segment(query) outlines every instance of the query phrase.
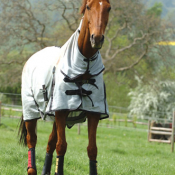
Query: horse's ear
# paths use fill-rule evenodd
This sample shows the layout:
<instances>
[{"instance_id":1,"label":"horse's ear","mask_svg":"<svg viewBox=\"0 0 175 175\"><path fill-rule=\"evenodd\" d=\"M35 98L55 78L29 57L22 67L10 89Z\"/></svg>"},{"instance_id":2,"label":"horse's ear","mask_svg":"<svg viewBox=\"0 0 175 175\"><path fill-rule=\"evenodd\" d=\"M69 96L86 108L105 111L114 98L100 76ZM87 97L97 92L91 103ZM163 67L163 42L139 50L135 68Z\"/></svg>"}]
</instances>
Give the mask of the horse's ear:
<instances>
[{"instance_id":1,"label":"horse's ear","mask_svg":"<svg viewBox=\"0 0 175 175\"><path fill-rule=\"evenodd\" d=\"M82 5L80 8L80 14L84 14L86 9L87 0L83 0Z\"/></svg>"}]
</instances>

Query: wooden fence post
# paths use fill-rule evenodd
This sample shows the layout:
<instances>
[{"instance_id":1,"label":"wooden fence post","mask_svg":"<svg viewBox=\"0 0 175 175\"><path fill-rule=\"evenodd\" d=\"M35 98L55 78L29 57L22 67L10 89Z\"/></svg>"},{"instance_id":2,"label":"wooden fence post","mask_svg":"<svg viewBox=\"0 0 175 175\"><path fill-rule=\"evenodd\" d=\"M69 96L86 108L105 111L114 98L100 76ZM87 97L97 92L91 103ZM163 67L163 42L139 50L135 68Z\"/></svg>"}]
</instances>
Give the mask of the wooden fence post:
<instances>
[{"instance_id":1,"label":"wooden fence post","mask_svg":"<svg viewBox=\"0 0 175 175\"><path fill-rule=\"evenodd\" d=\"M78 123L78 135L80 135L80 123Z\"/></svg>"},{"instance_id":2,"label":"wooden fence post","mask_svg":"<svg viewBox=\"0 0 175 175\"><path fill-rule=\"evenodd\" d=\"M171 151L174 152L174 141L175 127L175 112L173 109L173 113L172 126L172 132L171 145Z\"/></svg>"},{"instance_id":3,"label":"wooden fence post","mask_svg":"<svg viewBox=\"0 0 175 175\"><path fill-rule=\"evenodd\" d=\"M151 138L150 128L151 122L152 121L148 120L148 136L147 137L149 142Z\"/></svg>"}]
</instances>

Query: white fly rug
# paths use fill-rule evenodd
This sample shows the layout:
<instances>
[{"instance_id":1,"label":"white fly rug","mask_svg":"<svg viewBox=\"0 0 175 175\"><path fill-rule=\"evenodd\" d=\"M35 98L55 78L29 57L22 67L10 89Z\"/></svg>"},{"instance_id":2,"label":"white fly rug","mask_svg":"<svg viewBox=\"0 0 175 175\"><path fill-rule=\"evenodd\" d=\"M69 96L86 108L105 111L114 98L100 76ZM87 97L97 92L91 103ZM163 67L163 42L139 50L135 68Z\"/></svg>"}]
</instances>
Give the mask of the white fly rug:
<instances>
[{"instance_id":1,"label":"white fly rug","mask_svg":"<svg viewBox=\"0 0 175 175\"><path fill-rule=\"evenodd\" d=\"M31 56L24 66L22 76L22 95L23 115L24 121L41 118L48 120L54 120L55 111L67 110L69 113L67 120L67 126L70 128L76 123L84 122L86 119L86 112L92 112L96 113L101 114L100 119L107 118L109 115L106 97L105 85L104 85L102 72L104 69L100 53L98 52L90 59L85 58L80 52L78 46L78 41L79 31L81 28L81 23L79 27L76 31L66 43L61 48L53 46L52 47L48 47L38 52ZM92 75L91 79L87 80L78 80L78 77L88 72L88 73Z\"/></svg>"}]
</instances>

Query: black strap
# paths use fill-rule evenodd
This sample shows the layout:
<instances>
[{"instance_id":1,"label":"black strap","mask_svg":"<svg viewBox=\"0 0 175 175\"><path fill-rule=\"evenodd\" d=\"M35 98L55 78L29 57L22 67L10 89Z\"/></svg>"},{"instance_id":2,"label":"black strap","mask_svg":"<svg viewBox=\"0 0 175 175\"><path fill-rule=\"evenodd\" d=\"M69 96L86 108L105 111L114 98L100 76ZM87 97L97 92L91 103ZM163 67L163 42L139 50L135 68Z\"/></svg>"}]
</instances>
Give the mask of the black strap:
<instances>
[{"instance_id":1,"label":"black strap","mask_svg":"<svg viewBox=\"0 0 175 175\"><path fill-rule=\"evenodd\" d=\"M53 76L51 88L51 97L50 110L51 112L53 100L53 93L55 86L55 72L56 68L55 65L52 72L53 74Z\"/></svg>"},{"instance_id":2,"label":"black strap","mask_svg":"<svg viewBox=\"0 0 175 175\"><path fill-rule=\"evenodd\" d=\"M98 86L95 84L96 80L94 79L82 80L78 80L76 79L72 80L66 77L64 79L65 82L77 83L84 84L90 84L94 86L98 89Z\"/></svg>"},{"instance_id":3,"label":"black strap","mask_svg":"<svg viewBox=\"0 0 175 175\"><path fill-rule=\"evenodd\" d=\"M47 90L45 86L46 85L42 85L43 88L42 91L44 99L44 101L48 102L49 100L48 99L48 95Z\"/></svg>"},{"instance_id":4,"label":"black strap","mask_svg":"<svg viewBox=\"0 0 175 175\"><path fill-rule=\"evenodd\" d=\"M93 107L94 105L94 104L90 96L88 96L92 94L92 91L88 91L80 87L80 89L74 90L66 90L65 94L66 92L66 95L75 95L84 96L85 98L85 96L89 98L92 104Z\"/></svg>"},{"instance_id":5,"label":"black strap","mask_svg":"<svg viewBox=\"0 0 175 175\"><path fill-rule=\"evenodd\" d=\"M81 88L82 89L72 90L66 90L65 94L66 92L66 95L75 95L88 96L92 94L92 91L86 91L85 89Z\"/></svg>"}]
</instances>

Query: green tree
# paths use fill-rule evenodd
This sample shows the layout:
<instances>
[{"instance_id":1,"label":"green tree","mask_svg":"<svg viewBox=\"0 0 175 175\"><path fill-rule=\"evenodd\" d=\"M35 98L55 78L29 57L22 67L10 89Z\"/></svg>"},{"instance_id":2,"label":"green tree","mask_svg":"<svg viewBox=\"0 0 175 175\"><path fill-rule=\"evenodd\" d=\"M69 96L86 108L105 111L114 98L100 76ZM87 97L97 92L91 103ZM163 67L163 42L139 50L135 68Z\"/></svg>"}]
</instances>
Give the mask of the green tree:
<instances>
[{"instance_id":1,"label":"green tree","mask_svg":"<svg viewBox=\"0 0 175 175\"><path fill-rule=\"evenodd\" d=\"M12 1L0 0L1 5L0 18L0 47L1 45L0 54L1 52L0 61L0 87L2 88L11 86L11 87L19 85L21 80L21 75L22 69L25 63L29 57L37 51L42 49L45 47L54 45L61 46L66 41L73 31L77 28L80 18L78 14L80 0L75 0L74 2L70 2L61 0L57 0L49 1L43 0L41 4L39 1L28 0L24 0Z\"/></svg>"},{"instance_id":2,"label":"green tree","mask_svg":"<svg viewBox=\"0 0 175 175\"><path fill-rule=\"evenodd\" d=\"M163 7L162 3L155 3L153 7L152 7L147 10L147 14L150 16L154 16L153 15L156 17L161 17L162 12L163 8Z\"/></svg>"},{"instance_id":3,"label":"green tree","mask_svg":"<svg viewBox=\"0 0 175 175\"><path fill-rule=\"evenodd\" d=\"M42 2L33 0L24 0L12 1L0 0L1 5L0 18L0 50L1 54L0 59L0 86L12 86L20 84L22 68L25 63L30 56L37 51L45 47L53 45L62 46L77 27L81 18L78 14L80 5L82 0L69 1L61 0L53 0L49 1L43 0ZM128 98L126 95L130 87L133 87L135 83L134 75L152 77L155 70L156 64L170 52L166 52L155 43L167 39L167 33L171 33L165 26L160 18L155 15L153 15L145 7L139 0L110 0L112 8L105 36L105 42L101 52L100 50L106 68L105 73L107 78L113 76L110 81L115 82L115 88L121 90L119 87L121 78L124 79L122 86L126 85L127 89L122 90L125 97L128 102ZM153 59L153 53L156 51L161 56L156 60ZM156 5L156 15L160 10L160 6ZM111 101L115 101L114 98L111 97ZM119 104L117 101L115 104Z\"/></svg>"}]
</instances>

